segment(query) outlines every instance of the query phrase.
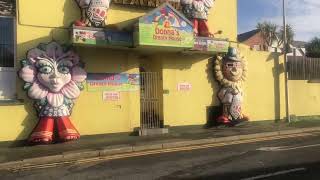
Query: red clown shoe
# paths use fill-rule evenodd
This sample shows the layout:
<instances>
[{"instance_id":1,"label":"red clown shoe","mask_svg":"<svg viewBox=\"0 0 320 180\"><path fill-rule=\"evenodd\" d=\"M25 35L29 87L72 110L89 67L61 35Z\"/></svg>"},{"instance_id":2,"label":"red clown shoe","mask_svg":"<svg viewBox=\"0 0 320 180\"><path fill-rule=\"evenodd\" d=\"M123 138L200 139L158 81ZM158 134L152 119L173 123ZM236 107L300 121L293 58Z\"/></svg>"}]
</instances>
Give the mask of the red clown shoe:
<instances>
[{"instance_id":1,"label":"red clown shoe","mask_svg":"<svg viewBox=\"0 0 320 180\"><path fill-rule=\"evenodd\" d=\"M53 139L53 135L54 121L53 117L41 117L41 118L38 123L33 132L29 138L28 141L33 144L47 144L51 143Z\"/></svg>"}]
</instances>

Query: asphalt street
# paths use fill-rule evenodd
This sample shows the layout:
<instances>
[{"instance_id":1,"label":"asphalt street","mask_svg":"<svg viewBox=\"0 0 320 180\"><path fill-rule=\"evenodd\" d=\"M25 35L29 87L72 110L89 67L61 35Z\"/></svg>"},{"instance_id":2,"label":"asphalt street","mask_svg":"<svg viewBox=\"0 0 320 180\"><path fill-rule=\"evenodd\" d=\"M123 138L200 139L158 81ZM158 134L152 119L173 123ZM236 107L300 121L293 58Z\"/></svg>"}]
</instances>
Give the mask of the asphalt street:
<instances>
[{"instance_id":1,"label":"asphalt street","mask_svg":"<svg viewBox=\"0 0 320 180\"><path fill-rule=\"evenodd\" d=\"M0 172L0 179L8 180L19 179L23 180L46 179L73 179L77 180L88 179L135 179L139 180L150 179L198 179L247 180L266 179L279 180L288 179L293 180L308 179L320 179L320 134L314 132L313 135L304 137L298 136L287 139L267 140L262 142L248 143L201 149L197 149L185 151L164 153L119 159L61 166L43 169L32 169L15 172L8 172L4 171Z\"/></svg>"}]
</instances>

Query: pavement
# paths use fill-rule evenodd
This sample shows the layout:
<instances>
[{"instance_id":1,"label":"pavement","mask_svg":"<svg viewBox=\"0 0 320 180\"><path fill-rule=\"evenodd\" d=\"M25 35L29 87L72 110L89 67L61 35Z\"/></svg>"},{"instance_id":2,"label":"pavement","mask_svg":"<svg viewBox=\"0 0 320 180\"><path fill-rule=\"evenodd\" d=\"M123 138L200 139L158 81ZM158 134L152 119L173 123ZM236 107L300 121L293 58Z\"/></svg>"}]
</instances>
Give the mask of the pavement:
<instances>
[{"instance_id":1,"label":"pavement","mask_svg":"<svg viewBox=\"0 0 320 180\"><path fill-rule=\"evenodd\" d=\"M131 153L143 151L175 148L182 147L217 143L243 140L292 134L296 134L316 131L320 131L320 118L296 119L291 123L268 121L247 122L234 127L226 127L220 126L216 127L196 126L169 127L169 134L149 136L138 136L132 133L121 133L101 135L83 136L77 141L58 144L32 146L28 146L22 142L4 142L0 143L0 170L9 170L13 168L43 164L72 161L82 159L99 157L103 157L111 155Z\"/></svg>"}]
</instances>

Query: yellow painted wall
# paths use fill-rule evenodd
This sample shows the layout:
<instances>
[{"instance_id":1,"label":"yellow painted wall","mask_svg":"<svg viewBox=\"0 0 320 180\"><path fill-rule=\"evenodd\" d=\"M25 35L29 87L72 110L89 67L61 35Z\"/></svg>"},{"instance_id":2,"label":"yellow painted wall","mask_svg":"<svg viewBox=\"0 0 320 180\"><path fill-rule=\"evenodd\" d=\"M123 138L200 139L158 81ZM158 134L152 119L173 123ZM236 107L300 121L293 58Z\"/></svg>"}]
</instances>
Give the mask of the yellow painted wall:
<instances>
[{"instance_id":1,"label":"yellow painted wall","mask_svg":"<svg viewBox=\"0 0 320 180\"><path fill-rule=\"evenodd\" d=\"M68 28L69 24L79 16L77 7L74 1L68 0L29 1L21 0L18 4L17 39L17 69L20 67L19 60L24 59L27 51L41 43L46 43L55 40L61 43L69 43L70 38ZM77 100L71 118L73 122L82 135L86 135L121 132L128 132L139 126L140 120L140 99L139 92L121 92L121 100L118 102L102 102L102 92L90 92L82 91L81 96ZM76 49L85 65L86 72L107 73L138 73L139 62L136 56L130 52L98 48L89 48L77 47ZM0 116L11 120L4 122L4 125L0 127L1 134L0 141L5 141L26 139L37 122L37 118L31 102L22 90L23 82L19 79L17 80L18 94L18 99L25 99L25 105L15 106L0 106ZM129 17L128 12L123 15L124 19ZM37 11L38 7L45 7L47 6L56 8L41 8ZM119 21L119 18L115 18L109 20ZM120 11L115 8L114 12ZM133 13L132 16L138 16Z\"/></svg>"},{"instance_id":2,"label":"yellow painted wall","mask_svg":"<svg viewBox=\"0 0 320 180\"><path fill-rule=\"evenodd\" d=\"M206 56L192 55L187 55L182 58L172 56L163 57L163 77L164 89L169 90L169 94L164 94L164 115L165 123L172 126L185 125L205 124L207 120L207 106L218 106L219 102L217 98L217 94L219 87L213 76L213 61ZM281 69L280 63L283 58L277 57L276 54L252 51L245 46L240 46L239 48L248 61L248 79L244 87L245 91L244 106L244 112L249 115L252 120L267 120L283 118L284 112L284 103L283 74L278 73ZM187 92L177 91L177 85L184 82L192 84L192 90Z\"/></svg>"},{"instance_id":3,"label":"yellow painted wall","mask_svg":"<svg viewBox=\"0 0 320 180\"><path fill-rule=\"evenodd\" d=\"M61 43L68 43L70 38L68 29L74 20L78 19L80 15L78 8L73 0L17 0L17 61L25 58L26 52L40 43L46 43L55 40ZM131 131L134 127L138 127L140 122L140 99L139 92L129 93L121 93L121 101L112 103L102 102L102 92L95 93L83 91L74 108L72 118L75 125L83 135L108 133ZM97 48L86 48L81 47L76 48L86 65L87 72L126 72L135 73L139 72L139 61L144 61L135 53ZM29 134L37 121L36 114L32 106L32 102L26 97L26 93L22 89L23 82L19 78L17 82L18 92L18 98L25 100L25 105L15 106L0 106L0 116L10 120L5 122L0 128L1 135L0 141L16 140L25 139ZM218 37L229 38L235 41L236 33L236 0L231 0L229 3L222 0L218 0L209 18L210 26L213 30L222 30L224 33ZM110 26L120 29L124 27L138 17L143 15L151 9L129 7L112 4L108 16L107 22ZM161 72L161 61L152 58L155 63L151 63L152 69ZM227 9L227 12L219 9ZM222 19L218 17L225 17ZM17 69L21 66L18 65Z\"/></svg>"},{"instance_id":4,"label":"yellow painted wall","mask_svg":"<svg viewBox=\"0 0 320 180\"><path fill-rule=\"evenodd\" d=\"M280 119L284 117L285 113L284 77L283 68L283 56L279 56L279 54L266 52L256 51L252 51L246 46L240 46L239 48L247 60L248 64L248 78L244 85L244 90L245 94L244 101L244 105L243 109L245 114L249 116L251 120L265 120Z\"/></svg>"},{"instance_id":5,"label":"yellow painted wall","mask_svg":"<svg viewBox=\"0 0 320 180\"><path fill-rule=\"evenodd\" d=\"M301 116L320 115L320 83L308 83L308 81L299 80L295 80L293 81L289 81L289 85L290 109L291 110L290 114L293 114L299 116Z\"/></svg>"},{"instance_id":6,"label":"yellow painted wall","mask_svg":"<svg viewBox=\"0 0 320 180\"><path fill-rule=\"evenodd\" d=\"M217 83L213 79L213 75L210 67L212 63L209 63L208 56L190 55L173 55L175 54L162 57L163 67L163 86L164 90L168 90L169 94L164 94L164 114L165 124L173 126L183 125L204 124L206 121L206 107L212 104L217 104L218 102L214 93L217 88ZM190 83L192 86L192 90L183 92L177 90L178 83Z\"/></svg>"},{"instance_id":7,"label":"yellow painted wall","mask_svg":"<svg viewBox=\"0 0 320 180\"><path fill-rule=\"evenodd\" d=\"M222 35L215 35L215 37L220 38L227 38L231 41L237 41L237 33L238 35L237 28L237 1L239 0L215 0L215 3L209 15L209 20L208 18L210 30L214 33L220 30L222 31Z\"/></svg>"},{"instance_id":8,"label":"yellow painted wall","mask_svg":"<svg viewBox=\"0 0 320 180\"><path fill-rule=\"evenodd\" d=\"M139 64L144 64L154 71L158 71L162 77L163 89L170 93L163 95L163 107L165 124L170 126L201 124L206 122L206 107L219 104L216 95L218 86L213 78L212 69L212 62L207 55L188 55L169 53L162 53L142 55L134 51L124 51L99 48L76 47L88 72L118 72L139 73ZM69 43L69 33L68 28L74 20L78 19L80 14L76 5L73 0L17 0L18 19L17 24L17 57L18 61L25 58L26 52L40 43L44 43L54 40L63 43ZM83 91L73 110L72 120L82 135L100 134L131 131L140 125L140 97L139 92L121 93L121 102L102 102L102 92L89 92ZM283 117L284 111L283 96L283 74L279 75L281 59L277 61L275 56L269 53L251 51L245 45L239 48L247 58L249 63L249 77L245 87L246 92L244 110L254 120L275 119ZM26 139L37 121L36 114L32 106L32 102L26 97L26 93L22 89L23 81L17 80L18 97L25 100L25 104L17 106L0 106L0 116L3 121L0 130L0 141L6 141ZM209 19L209 25L213 32L223 30L222 34L215 37L228 38L232 41L236 41L237 29L237 0L216 0L215 6L212 10ZM147 10L127 6L111 5L107 22L112 26L119 29L132 22L132 20L144 14ZM306 82L291 82L290 89L308 92L307 97L310 101L310 105L316 105L319 99L317 92L320 88L315 84L302 87ZM307 111L301 111L303 96L298 97L293 108L296 115L311 115L320 113L315 106ZM188 82L192 84L192 90L188 92L177 92L177 83Z\"/></svg>"}]
</instances>

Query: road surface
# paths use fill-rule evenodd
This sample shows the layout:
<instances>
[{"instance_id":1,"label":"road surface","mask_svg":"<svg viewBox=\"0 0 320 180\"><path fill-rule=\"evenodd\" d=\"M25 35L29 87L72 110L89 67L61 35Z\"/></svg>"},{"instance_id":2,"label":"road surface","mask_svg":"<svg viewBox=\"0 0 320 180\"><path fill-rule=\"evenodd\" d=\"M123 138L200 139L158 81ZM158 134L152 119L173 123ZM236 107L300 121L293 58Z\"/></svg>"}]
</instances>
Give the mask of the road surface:
<instances>
[{"instance_id":1,"label":"road surface","mask_svg":"<svg viewBox=\"0 0 320 180\"><path fill-rule=\"evenodd\" d=\"M171 152L109 160L78 164L74 164L42 169L31 169L14 172L8 172L4 171L0 172L0 179L7 180L19 179L28 180L37 180L47 179L58 180L70 179L81 180L88 179L92 180L119 179L129 180L168 179L190 179L255 180L263 179L278 180L291 179L289 180L313 179L320 180L320 133L313 133L306 136L298 136L286 139L270 140L259 142L228 145L217 147L212 147L175 152Z\"/></svg>"}]
</instances>

